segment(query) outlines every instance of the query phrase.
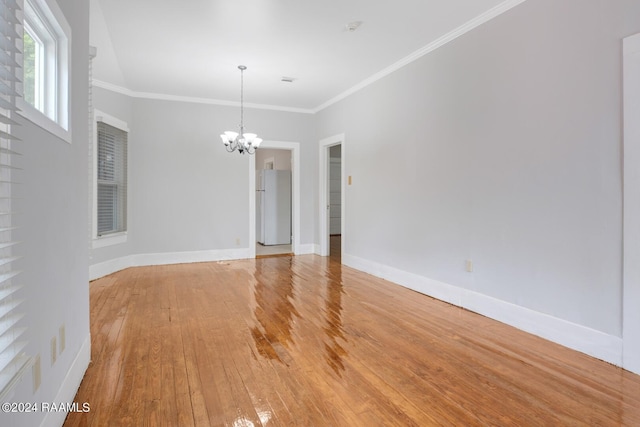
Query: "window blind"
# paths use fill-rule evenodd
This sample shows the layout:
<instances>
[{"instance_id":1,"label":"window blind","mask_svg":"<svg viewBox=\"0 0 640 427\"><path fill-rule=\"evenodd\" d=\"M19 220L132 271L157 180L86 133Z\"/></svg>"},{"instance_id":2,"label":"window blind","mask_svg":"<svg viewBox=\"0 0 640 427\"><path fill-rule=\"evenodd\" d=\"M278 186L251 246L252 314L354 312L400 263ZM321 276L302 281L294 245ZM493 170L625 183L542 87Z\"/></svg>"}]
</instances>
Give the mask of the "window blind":
<instances>
[{"instance_id":1,"label":"window blind","mask_svg":"<svg viewBox=\"0 0 640 427\"><path fill-rule=\"evenodd\" d=\"M3 0L0 9L0 87L0 403L4 400L31 360L22 352L27 343L24 337L25 328L20 324L24 314L21 309L21 291L22 287L19 283L19 272L15 268L14 262L19 258L19 244L13 237L17 222L16 205L16 190L20 180L20 168L16 166L16 160L20 153L20 140L15 137L12 130L19 125L11 119L16 110L16 100L19 96L16 87L19 82L16 76L20 66L16 59L20 52L16 47L21 38L17 28L19 24L18 14L20 9L16 0Z\"/></svg>"},{"instance_id":2,"label":"window blind","mask_svg":"<svg viewBox=\"0 0 640 427\"><path fill-rule=\"evenodd\" d=\"M127 132L102 122L97 123L98 140L97 149L98 153L97 176L97 236L126 231L127 175Z\"/></svg>"}]
</instances>

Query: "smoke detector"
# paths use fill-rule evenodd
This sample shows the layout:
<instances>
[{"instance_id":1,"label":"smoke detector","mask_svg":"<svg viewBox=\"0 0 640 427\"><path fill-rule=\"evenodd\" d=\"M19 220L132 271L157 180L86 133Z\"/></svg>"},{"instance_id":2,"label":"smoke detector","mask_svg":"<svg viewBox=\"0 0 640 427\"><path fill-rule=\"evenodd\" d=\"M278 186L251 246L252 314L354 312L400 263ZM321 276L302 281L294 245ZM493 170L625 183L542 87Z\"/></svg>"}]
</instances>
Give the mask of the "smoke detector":
<instances>
[{"instance_id":1,"label":"smoke detector","mask_svg":"<svg viewBox=\"0 0 640 427\"><path fill-rule=\"evenodd\" d=\"M346 30L349 32L354 32L361 26L363 22L361 21L354 21L345 25Z\"/></svg>"}]
</instances>

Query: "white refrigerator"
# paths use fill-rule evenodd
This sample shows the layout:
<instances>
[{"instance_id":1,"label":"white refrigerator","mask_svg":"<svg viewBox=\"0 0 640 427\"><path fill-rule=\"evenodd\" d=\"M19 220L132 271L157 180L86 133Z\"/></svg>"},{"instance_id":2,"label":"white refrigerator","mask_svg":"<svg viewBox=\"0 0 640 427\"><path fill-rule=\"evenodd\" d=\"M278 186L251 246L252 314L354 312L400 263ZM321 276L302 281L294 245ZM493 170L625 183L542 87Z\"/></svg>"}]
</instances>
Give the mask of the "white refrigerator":
<instances>
[{"instance_id":1,"label":"white refrigerator","mask_svg":"<svg viewBox=\"0 0 640 427\"><path fill-rule=\"evenodd\" d=\"M260 170L257 175L256 214L257 225L256 225L258 242L264 245L270 245L291 244L291 172L282 170Z\"/></svg>"}]
</instances>

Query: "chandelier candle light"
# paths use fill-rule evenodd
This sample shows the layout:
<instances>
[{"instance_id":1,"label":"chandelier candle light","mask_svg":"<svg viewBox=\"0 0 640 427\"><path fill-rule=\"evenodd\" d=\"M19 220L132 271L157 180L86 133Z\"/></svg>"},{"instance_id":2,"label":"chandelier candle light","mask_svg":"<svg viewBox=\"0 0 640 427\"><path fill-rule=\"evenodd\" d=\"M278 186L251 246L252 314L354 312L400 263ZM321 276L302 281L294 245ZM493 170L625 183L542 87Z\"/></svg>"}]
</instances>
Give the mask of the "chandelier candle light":
<instances>
[{"instance_id":1,"label":"chandelier candle light","mask_svg":"<svg viewBox=\"0 0 640 427\"><path fill-rule=\"evenodd\" d=\"M254 154L262 141L262 139L257 137L257 135L252 133L244 133L243 114L243 72L248 68L243 65L239 65L238 68L241 72L241 83L240 114L241 112L240 121L240 133L230 131L226 131L222 134L220 136L228 152L232 152L237 150L241 154L247 153L250 154Z\"/></svg>"}]
</instances>

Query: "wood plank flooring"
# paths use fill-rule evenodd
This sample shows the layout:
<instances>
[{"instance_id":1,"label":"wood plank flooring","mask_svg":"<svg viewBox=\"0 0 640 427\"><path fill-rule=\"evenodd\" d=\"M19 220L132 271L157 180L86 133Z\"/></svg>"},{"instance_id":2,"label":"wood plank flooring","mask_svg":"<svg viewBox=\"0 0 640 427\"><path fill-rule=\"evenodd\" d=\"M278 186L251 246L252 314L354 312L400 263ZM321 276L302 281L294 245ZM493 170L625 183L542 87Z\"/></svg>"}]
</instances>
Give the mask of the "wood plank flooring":
<instances>
[{"instance_id":1,"label":"wood plank flooring","mask_svg":"<svg viewBox=\"0 0 640 427\"><path fill-rule=\"evenodd\" d=\"M558 426L573 425L640 426L640 377L505 325L340 265L332 259L312 255L251 260L130 268L91 283L92 362L74 401L91 403L91 413L70 413L64 426L429 426L433 425Z\"/></svg>"}]
</instances>

